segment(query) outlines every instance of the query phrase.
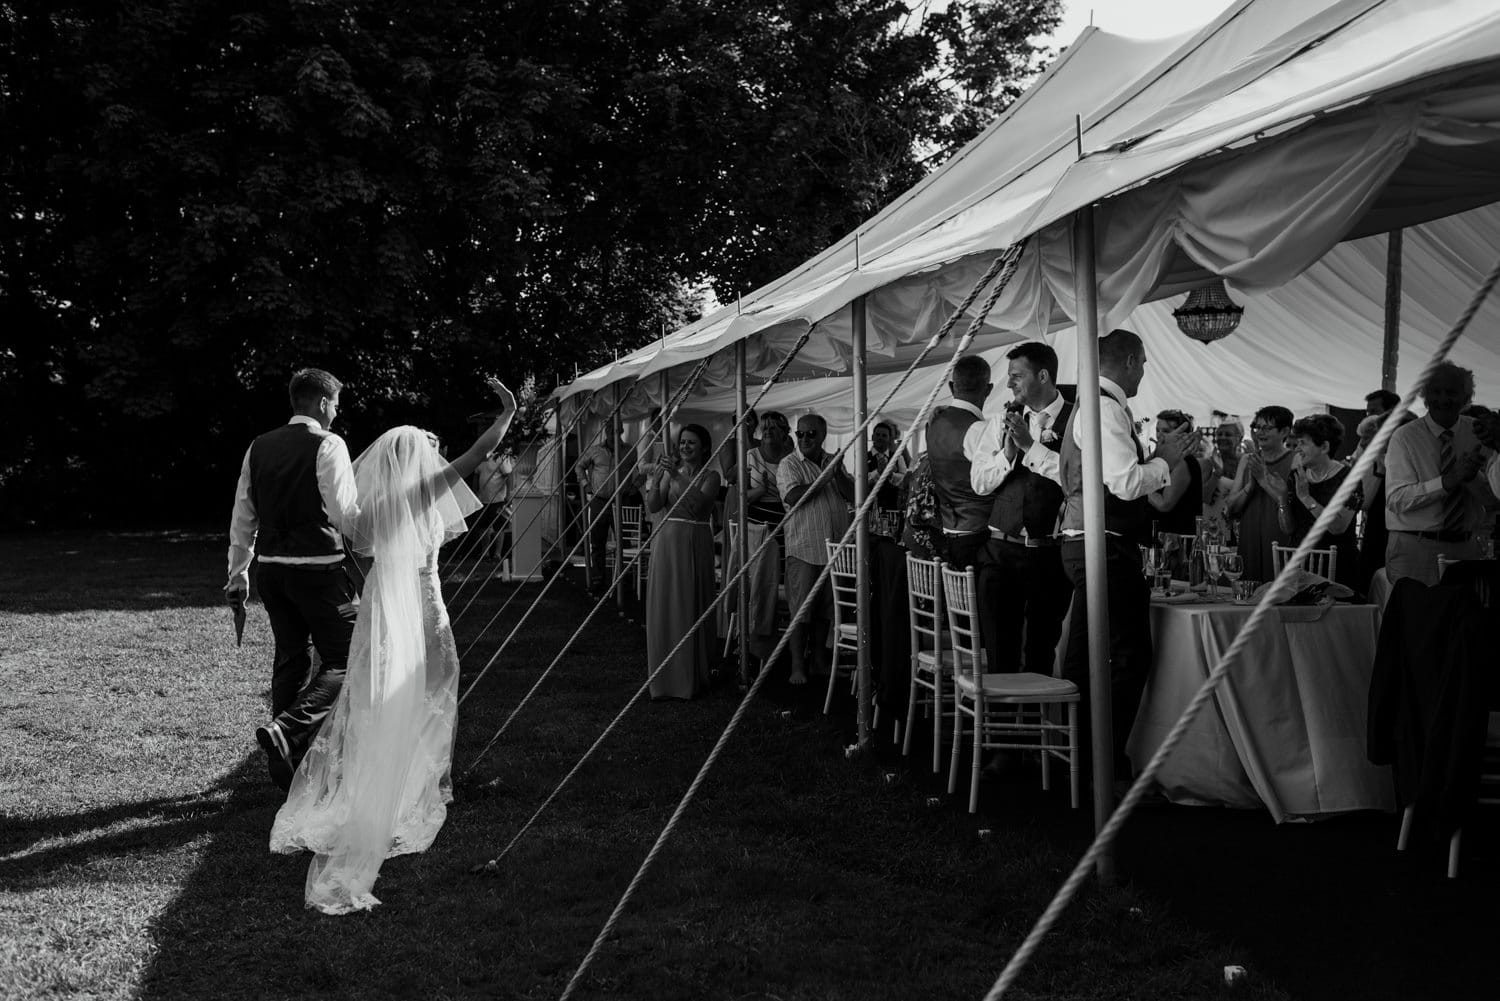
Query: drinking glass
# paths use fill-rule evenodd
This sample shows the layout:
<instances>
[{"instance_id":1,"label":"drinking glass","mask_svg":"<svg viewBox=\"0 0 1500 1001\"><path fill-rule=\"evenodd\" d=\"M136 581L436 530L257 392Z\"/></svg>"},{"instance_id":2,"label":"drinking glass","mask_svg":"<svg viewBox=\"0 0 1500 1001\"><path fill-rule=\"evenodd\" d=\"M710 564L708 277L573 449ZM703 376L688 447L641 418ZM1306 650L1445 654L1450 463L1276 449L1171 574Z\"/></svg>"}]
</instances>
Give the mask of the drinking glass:
<instances>
[{"instance_id":1,"label":"drinking glass","mask_svg":"<svg viewBox=\"0 0 1500 1001\"><path fill-rule=\"evenodd\" d=\"M1222 573L1230 581L1237 603L1244 603L1248 601L1248 594L1237 585L1243 574L1243 561L1241 555L1235 551L1226 551L1220 554L1219 562Z\"/></svg>"},{"instance_id":2,"label":"drinking glass","mask_svg":"<svg viewBox=\"0 0 1500 1001\"><path fill-rule=\"evenodd\" d=\"M1204 562L1207 581L1206 596L1211 601L1217 600L1217 590L1218 582L1222 569L1222 558L1226 553L1221 547L1214 545L1205 545L1204 550Z\"/></svg>"},{"instance_id":3,"label":"drinking glass","mask_svg":"<svg viewBox=\"0 0 1500 1001\"><path fill-rule=\"evenodd\" d=\"M1151 581L1152 590L1156 593L1165 594L1166 590L1168 564L1165 551L1157 547L1144 547L1142 551L1143 557L1143 572Z\"/></svg>"}]
</instances>

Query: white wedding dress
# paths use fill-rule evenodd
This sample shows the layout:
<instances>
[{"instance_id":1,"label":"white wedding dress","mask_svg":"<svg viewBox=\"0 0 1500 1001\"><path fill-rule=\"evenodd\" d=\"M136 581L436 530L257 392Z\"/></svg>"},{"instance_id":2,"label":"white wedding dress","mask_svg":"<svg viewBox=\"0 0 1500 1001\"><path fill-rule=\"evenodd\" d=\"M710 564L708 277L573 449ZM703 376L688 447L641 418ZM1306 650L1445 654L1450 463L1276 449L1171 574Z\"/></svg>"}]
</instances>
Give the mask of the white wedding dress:
<instances>
[{"instance_id":1,"label":"white wedding dress","mask_svg":"<svg viewBox=\"0 0 1500 1001\"><path fill-rule=\"evenodd\" d=\"M371 892L383 861L390 856L425 851L441 828L452 796L450 773L456 717L458 658L436 571L438 546L464 529L464 516L481 507L475 496L448 468L419 428L397 428L381 436L354 464L361 514L351 538L357 551L374 557L354 631L344 687L295 775L287 799L274 821L269 847L276 852L314 851L305 887L306 906L334 915L369 909L380 902Z\"/></svg>"}]
</instances>

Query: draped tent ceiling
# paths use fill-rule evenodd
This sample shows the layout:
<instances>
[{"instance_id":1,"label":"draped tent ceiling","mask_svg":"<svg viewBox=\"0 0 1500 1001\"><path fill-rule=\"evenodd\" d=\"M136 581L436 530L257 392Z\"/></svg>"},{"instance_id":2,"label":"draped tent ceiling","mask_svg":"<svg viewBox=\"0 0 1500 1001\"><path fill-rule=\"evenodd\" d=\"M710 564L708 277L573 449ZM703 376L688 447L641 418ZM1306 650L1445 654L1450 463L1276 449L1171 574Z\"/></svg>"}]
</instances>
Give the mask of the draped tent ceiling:
<instances>
[{"instance_id":1,"label":"draped tent ceiling","mask_svg":"<svg viewBox=\"0 0 1500 1001\"><path fill-rule=\"evenodd\" d=\"M1145 338L1150 362L1136 412L1176 406L1206 417L1213 408L1244 414L1271 402L1305 413L1331 404L1355 408L1380 381L1387 230L1406 226L1402 305L1401 374L1413 376L1500 253L1500 7L1491 0L1240 0L1202 31L1172 39L1142 42L1088 28L1002 117L952 159L865 224L854 234L743 300L562 388L561 395L604 414L626 390L625 417L640 417L661 397L661 372L674 390L702 358L713 359L682 411L684 419L707 419L734 411L733 343L744 340L752 393L811 324L812 337L762 408L824 413L836 431L853 426L849 395L850 301L866 296L871 408L941 324L1003 247L1029 236L1019 269L987 319L975 347L1002 361L1005 345L1041 337L1057 346L1066 383L1074 368L1071 218L1077 209L1097 202L1099 302L1104 327L1129 326ZM1178 333L1167 301L1218 274L1246 311L1238 332L1206 347ZM1452 357L1475 370L1482 400L1500 393L1500 303L1491 302ZM918 372L889 411L898 420L915 412L937 374ZM1078 157L1075 115L1081 119L1083 158ZM929 356L934 365L952 352L946 345Z\"/></svg>"}]
</instances>

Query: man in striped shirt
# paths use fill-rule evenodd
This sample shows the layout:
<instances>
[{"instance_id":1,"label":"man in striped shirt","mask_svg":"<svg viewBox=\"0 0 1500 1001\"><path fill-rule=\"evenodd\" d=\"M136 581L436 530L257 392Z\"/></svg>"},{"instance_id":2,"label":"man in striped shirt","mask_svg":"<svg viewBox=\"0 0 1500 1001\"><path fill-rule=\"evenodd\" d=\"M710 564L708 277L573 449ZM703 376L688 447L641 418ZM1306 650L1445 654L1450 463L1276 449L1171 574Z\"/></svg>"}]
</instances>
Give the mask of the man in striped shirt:
<instances>
[{"instance_id":1,"label":"man in striped shirt","mask_svg":"<svg viewBox=\"0 0 1500 1001\"><path fill-rule=\"evenodd\" d=\"M777 484L788 513L783 523L786 546L786 581L789 606L794 614L811 591L823 567L828 563L826 542L840 540L849 526L848 504L854 497L854 482L842 465L837 465L829 478L813 492L811 486L833 457L822 450L827 434L826 420L811 413L798 419L795 450L782 459L777 471ZM831 609L831 587L826 581L819 591L804 625L795 626L790 633L791 672L789 680L792 685L807 684L809 662L816 672L826 663L826 645ZM800 509L791 509L806 497Z\"/></svg>"}]
</instances>

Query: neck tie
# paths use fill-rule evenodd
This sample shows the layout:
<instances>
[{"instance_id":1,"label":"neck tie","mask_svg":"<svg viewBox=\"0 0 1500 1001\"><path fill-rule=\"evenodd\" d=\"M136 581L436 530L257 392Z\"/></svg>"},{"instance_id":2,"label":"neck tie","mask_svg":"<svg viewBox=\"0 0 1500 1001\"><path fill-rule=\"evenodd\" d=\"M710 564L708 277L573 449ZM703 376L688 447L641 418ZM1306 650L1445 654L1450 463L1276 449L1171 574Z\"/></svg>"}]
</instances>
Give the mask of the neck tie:
<instances>
[{"instance_id":1,"label":"neck tie","mask_svg":"<svg viewBox=\"0 0 1500 1001\"><path fill-rule=\"evenodd\" d=\"M1443 502L1441 531L1453 532L1462 530L1464 526L1465 508L1464 487L1460 485L1451 492L1445 495ZM1456 464L1456 458L1453 446L1453 431L1445 430L1440 434L1439 467L1440 475L1446 477Z\"/></svg>"}]
</instances>

